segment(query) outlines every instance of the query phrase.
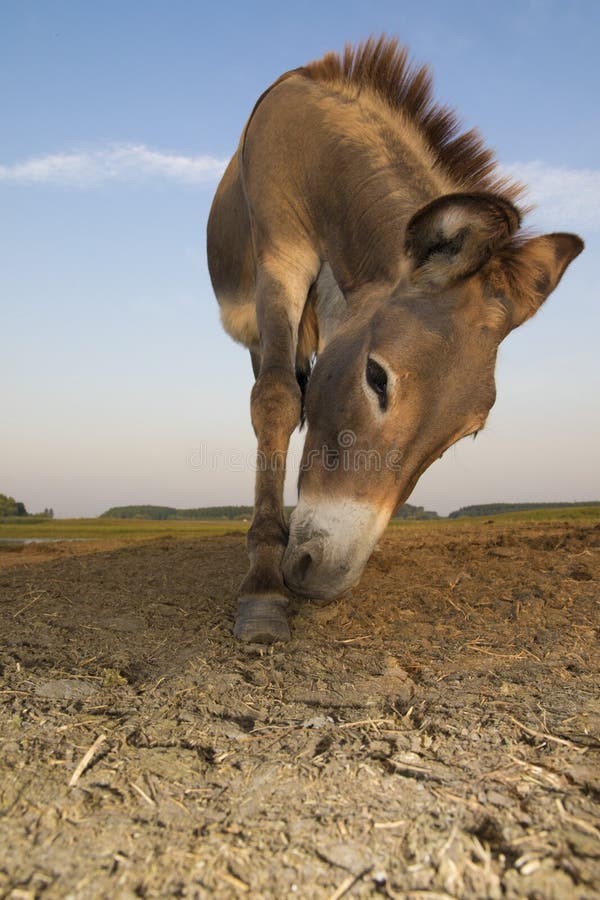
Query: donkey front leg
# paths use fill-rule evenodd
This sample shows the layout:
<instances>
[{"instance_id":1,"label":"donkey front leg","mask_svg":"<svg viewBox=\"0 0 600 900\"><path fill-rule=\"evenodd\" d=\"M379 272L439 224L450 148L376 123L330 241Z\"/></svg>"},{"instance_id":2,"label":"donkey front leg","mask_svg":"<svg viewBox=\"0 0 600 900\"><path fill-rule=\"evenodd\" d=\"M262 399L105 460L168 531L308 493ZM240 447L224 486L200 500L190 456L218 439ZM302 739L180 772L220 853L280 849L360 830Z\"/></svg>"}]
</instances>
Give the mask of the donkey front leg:
<instances>
[{"instance_id":1,"label":"donkey front leg","mask_svg":"<svg viewBox=\"0 0 600 900\"><path fill-rule=\"evenodd\" d=\"M266 643L289 640L290 633L286 612L288 599L281 571L281 564L288 538L288 531L284 513L283 498L286 460L290 436L301 417L301 393L295 374L295 361L298 325L310 282L305 280L292 293L289 285L263 272L258 280L257 313L261 339L261 355L260 370L251 394L251 414L258 445L253 520L247 536L247 547L250 559L250 569L241 586L234 635L241 640Z\"/></svg>"},{"instance_id":2,"label":"donkey front leg","mask_svg":"<svg viewBox=\"0 0 600 900\"><path fill-rule=\"evenodd\" d=\"M290 436L300 417L300 390L294 374L285 368L263 368L253 388L251 400L252 419L258 442L254 514L247 538L247 547L250 559L250 569L241 586L234 635L241 640L260 642L287 641L290 636L286 613L288 601L281 572L281 562L287 545L288 535L283 506L283 486L285 475L285 461Z\"/></svg>"}]
</instances>

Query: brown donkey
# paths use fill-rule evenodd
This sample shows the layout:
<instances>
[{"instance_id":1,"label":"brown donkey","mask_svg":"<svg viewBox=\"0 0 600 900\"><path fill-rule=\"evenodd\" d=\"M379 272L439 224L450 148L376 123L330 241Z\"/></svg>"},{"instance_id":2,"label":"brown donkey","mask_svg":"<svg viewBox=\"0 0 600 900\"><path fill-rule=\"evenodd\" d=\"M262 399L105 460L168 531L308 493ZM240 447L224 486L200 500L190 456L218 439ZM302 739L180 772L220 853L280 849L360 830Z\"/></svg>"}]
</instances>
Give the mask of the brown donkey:
<instances>
[{"instance_id":1,"label":"brown donkey","mask_svg":"<svg viewBox=\"0 0 600 900\"><path fill-rule=\"evenodd\" d=\"M455 441L482 428L495 398L494 367L499 341L536 312L584 245L577 235L558 233L530 238L520 237L519 185L498 177L492 155L475 132L459 133L454 113L433 104L428 68L412 69L397 42L381 37L285 74L259 98L214 198L208 225L208 263L225 330L250 350L256 381L251 394L251 416L258 443L254 518L246 539L251 565L241 587L235 633L240 639L265 642L288 639L287 592L329 600L355 584L395 508L408 497L422 472ZM302 387L310 373L305 400L307 433L299 483L299 502L287 526L283 508L283 486L289 437L301 419Z\"/></svg>"}]
</instances>

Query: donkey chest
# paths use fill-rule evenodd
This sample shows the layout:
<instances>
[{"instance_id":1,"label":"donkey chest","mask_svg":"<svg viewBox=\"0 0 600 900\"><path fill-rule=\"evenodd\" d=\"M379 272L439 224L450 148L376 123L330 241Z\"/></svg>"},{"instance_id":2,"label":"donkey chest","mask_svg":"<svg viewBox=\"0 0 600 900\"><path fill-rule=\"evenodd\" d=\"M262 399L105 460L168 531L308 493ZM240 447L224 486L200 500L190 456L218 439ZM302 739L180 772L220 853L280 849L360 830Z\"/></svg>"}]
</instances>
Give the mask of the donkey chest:
<instances>
[{"instance_id":1,"label":"donkey chest","mask_svg":"<svg viewBox=\"0 0 600 900\"><path fill-rule=\"evenodd\" d=\"M245 299L225 300L220 300L220 314L223 327L228 334L236 341L251 349L258 347L260 339L254 299Z\"/></svg>"},{"instance_id":2,"label":"donkey chest","mask_svg":"<svg viewBox=\"0 0 600 900\"><path fill-rule=\"evenodd\" d=\"M318 339L317 345L311 348L311 352L321 352L335 334L346 318L348 310L346 300L335 279L329 265L324 263L307 299L313 306L317 323ZM251 349L259 347L260 339L257 321L255 299L250 295L231 298L220 298L220 316L225 331L236 341ZM299 334L299 343L303 344L303 336Z\"/></svg>"},{"instance_id":3,"label":"donkey chest","mask_svg":"<svg viewBox=\"0 0 600 900\"><path fill-rule=\"evenodd\" d=\"M318 327L318 345L317 352L321 352L329 342L347 318L348 308L346 300L338 284L328 263L323 263L314 287L314 306Z\"/></svg>"}]
</instances>

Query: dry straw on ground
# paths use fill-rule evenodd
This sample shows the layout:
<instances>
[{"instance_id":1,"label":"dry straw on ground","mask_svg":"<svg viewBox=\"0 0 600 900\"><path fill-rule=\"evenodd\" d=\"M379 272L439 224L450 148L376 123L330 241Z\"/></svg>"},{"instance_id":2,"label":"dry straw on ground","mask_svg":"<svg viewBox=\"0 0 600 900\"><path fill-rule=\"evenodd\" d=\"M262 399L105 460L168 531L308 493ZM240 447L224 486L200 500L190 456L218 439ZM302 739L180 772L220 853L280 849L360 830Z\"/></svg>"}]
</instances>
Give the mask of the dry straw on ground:
<instances>
[{"instance_id":1,"label":"dry straw on ground","mask_svg":"<svg viewBox=\"0 0 600 900\"><path fill-rule=\"evenodd\" d=\"M14 898L304 897L333 898L532 898L582 900L600 896L600 778L599 567L600 529L593 522L503 523L402 526L388 533L353 596L328 607L298 606L292 643L268 649L238 645L230 638L234 592L247 562L241 536L158 541L98 552L48 552L45 563L24 551L0 571L0 848L0 895Z\"/></svg>"}]
</instances>

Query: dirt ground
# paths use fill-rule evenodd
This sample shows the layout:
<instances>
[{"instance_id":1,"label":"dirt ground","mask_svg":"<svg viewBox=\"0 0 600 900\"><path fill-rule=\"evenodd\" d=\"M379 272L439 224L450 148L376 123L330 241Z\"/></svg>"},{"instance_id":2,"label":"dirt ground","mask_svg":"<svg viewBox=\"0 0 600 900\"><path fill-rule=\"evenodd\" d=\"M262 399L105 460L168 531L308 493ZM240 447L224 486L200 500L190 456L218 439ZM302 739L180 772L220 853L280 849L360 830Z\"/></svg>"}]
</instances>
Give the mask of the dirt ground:
<instances>
[{"instance_id":1,"label":"dirt ground","mask_svg":"<svg viewBox=\"0 0 600 900\"><path fill-rule=\"evenodd\" d=\"M404 525L387 532L354 595L324 608L298 604L291 643L268 648L236 644L231 637L234 593L247 564L242 536L144 542L114 549L80 545L0 551L0 896L14 898L342 898L532 898L600 898L600 526L591 522L508 523Z\"/></svg>"}]
</instances>

